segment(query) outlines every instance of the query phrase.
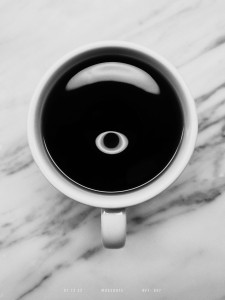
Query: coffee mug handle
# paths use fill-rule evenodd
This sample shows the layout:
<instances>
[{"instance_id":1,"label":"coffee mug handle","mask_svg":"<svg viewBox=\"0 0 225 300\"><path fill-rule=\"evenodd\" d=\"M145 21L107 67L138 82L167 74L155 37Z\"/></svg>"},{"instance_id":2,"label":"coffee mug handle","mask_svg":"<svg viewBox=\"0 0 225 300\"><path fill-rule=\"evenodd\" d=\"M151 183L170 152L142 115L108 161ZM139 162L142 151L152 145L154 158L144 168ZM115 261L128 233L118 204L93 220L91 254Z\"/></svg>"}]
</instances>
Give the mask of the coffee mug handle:
<instances>
[{"instance_id":1,"label":"coffee mug handle","mask_svg":"<svg viewBox=\"0 0 225 300\"><path fill-rule=\"evenodd\" d=\"M124 209L101 209L101 229L103 245L107 248L114 249L118 248L122 248L125 244L126 236L126 210Z\"/></svg>"}]
</instances>

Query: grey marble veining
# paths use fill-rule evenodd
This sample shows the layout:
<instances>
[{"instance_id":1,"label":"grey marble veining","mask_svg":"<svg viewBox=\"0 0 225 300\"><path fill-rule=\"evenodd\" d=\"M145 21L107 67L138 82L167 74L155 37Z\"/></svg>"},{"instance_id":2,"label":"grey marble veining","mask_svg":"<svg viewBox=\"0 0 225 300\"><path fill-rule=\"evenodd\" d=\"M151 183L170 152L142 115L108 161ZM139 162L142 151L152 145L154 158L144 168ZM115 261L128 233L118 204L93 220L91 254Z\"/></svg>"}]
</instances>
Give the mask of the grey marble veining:
<instances>
[{"instance_id":1,"label":"grey marble veining","mask_svg":"<svg viewBox=\"0 0 225 300\"><path fill-rule=\"evenodd\" d=\"M208 300L221 300L225 298L225 161L225 2L221 0L178 0L84 1L21 1L1 0L0 5L0 185L0 299L13 300L115 299ZM100 211L67 198L52 187L43 176L33 161L27 142L26 131L26 122L29 103L36 85L47 69L64 54L86 43L108 39L126 40L151 48L164 56L176 66L187 84L196 102L199 120L199 134L194 154L188 166L180 177L167 191L148 202L128 209L128 235L126 247L120 250L107 250L102 247L100 233Z\"/></svg>"}]
</instances>

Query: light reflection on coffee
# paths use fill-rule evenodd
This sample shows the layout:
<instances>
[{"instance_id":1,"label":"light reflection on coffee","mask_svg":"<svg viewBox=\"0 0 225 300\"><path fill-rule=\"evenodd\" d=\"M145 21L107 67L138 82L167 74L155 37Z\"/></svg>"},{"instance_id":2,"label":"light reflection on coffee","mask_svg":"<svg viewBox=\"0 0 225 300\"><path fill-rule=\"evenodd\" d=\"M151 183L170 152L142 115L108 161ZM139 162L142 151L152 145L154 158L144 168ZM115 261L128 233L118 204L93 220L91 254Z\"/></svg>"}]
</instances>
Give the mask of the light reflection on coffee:
<instances>
[{"instance_id":1,"label":"light reflection on coffee","mask_svg":"<svg viewBox=\"0 0 225 300\"><path fill-rule=\"evenodd\" d=\"M106 131L108 132L104 132L97 136L96 140L95 141L97 148L104 153L109 154L116 154L120 153L125 150L129 143L127 137L123 134L118 132L112 131Z\"/></svg>"},{"instance_id":2,"label":"light reflection on coffee","mask_svg":"<svg viewBox=\"0 0 225 300\"><path fill-rule=\"evenodd\" d=\"M129 65L124 63L114 62L104 62L106 63L101 63L88 67L74 75L69 81L66 86L66 90L70 90L75 89L81 87L85 85L92 84L98 82L109 81L113 81L127 83L138 87L142 89L147 92L154 94L159 94L160 90L158 85L151 75L145 71L135 66Z\"/></svg>"}]
</instances>

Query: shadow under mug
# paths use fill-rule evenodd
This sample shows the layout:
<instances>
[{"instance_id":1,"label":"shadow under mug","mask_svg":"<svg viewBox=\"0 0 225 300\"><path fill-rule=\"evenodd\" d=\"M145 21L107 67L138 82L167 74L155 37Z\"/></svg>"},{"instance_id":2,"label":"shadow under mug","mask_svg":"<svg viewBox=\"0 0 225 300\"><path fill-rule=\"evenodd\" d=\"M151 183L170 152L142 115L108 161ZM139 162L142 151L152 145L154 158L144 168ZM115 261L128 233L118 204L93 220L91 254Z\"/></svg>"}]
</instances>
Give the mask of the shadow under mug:
<instances>
[{"instance_id":1,"label":"shadow under mug","mask_svg":"<svg viewBox=\"0 0 225 300\"><path fill-rule=\"evenodd\" d=\"M120 248L124 246L126 237L126 207L132 206L149 200L168 188L178 177L184 169L189 161L194 149L197 136L198 127L196 110L194 101L188 89L176 69L166 60L157 54L144 47L131 43L120 41L104 41L87 45L76 50L68 54L58 61L45 75L38 86L31 101L28 116L28 139L30 148L35 161L50 183L67 196L75 200L88 205L101 208L101 222L102 238L104 246L108 248ZM95 55L116 54L137 58L141 61L153 67L162 74L169 82L175 90L180 102L184 120L184 128L182 140L175 156L170 164L162 174L152 181L145 185L136 189L122 193L109 194L105 193L97 193L88 189L85 189L67 179L54 165L47 153L44 146L41 132L42 110L47 96L50 90L63 74L73 66L83 60Z\"/></svg>"}]
</instances>

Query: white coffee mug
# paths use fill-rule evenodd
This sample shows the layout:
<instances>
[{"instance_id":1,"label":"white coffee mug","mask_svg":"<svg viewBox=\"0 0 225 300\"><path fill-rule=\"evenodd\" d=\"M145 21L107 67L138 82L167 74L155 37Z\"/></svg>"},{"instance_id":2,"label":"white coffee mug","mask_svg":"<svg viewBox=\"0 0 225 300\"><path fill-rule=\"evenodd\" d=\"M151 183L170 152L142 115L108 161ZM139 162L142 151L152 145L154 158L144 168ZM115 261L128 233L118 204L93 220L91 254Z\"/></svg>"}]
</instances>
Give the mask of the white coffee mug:
<instances>
[{"instance_id":1,"label":"white coffee mug","mask_svg":"<svg viewBox=\"0 0 225 300\"><path fill-rule=\"evenodd\" d=\"M104 246L108 248L119 248L124 246L126 237L126 207L132 206L149 200L159 194L171 185L178 177L184 169L190 159L194 149L197 136L198 127L196 110L194 101L182 78L174 67L166 60L154 52L148 49L138 45L121 41L105 41L92 44L79 48L60 59L45 75L38 86L31 101L28 117L28 139L31 151L35 161L50 183L63 193L72 199L88 205L101 208L101 220L102 238ZM44 147L41 131L42 110L48 93L60 77L73 66L82 60L89 58L94 54L102 55L111 53L112 54L116 53L135 58L151 66L159 71L169 82L173 87L179 98L184 120L184 128L182 140L175 156L166 169L156 178L147 184L135 189L121 193L97 193L89 189L85 189L67 179L54 165Z\"/></svg>"}]
</instances>

